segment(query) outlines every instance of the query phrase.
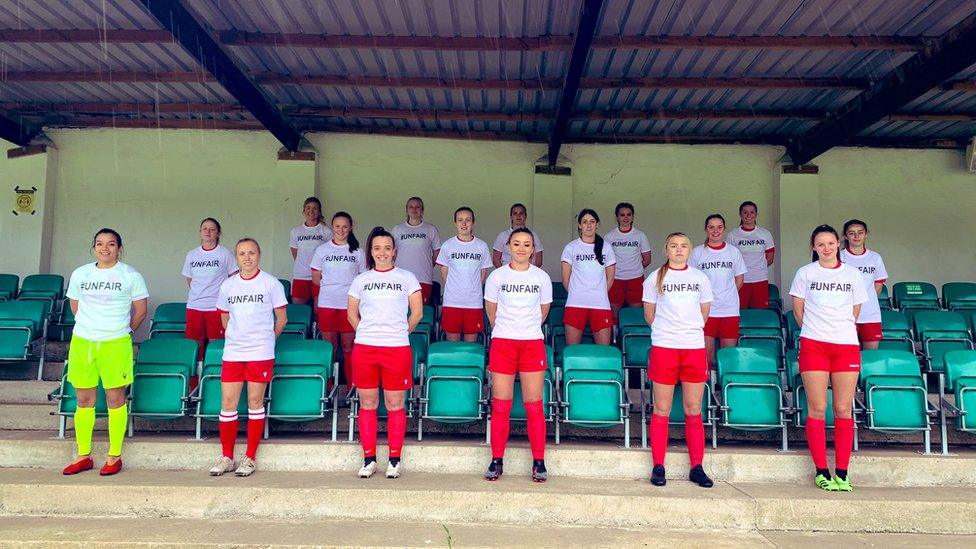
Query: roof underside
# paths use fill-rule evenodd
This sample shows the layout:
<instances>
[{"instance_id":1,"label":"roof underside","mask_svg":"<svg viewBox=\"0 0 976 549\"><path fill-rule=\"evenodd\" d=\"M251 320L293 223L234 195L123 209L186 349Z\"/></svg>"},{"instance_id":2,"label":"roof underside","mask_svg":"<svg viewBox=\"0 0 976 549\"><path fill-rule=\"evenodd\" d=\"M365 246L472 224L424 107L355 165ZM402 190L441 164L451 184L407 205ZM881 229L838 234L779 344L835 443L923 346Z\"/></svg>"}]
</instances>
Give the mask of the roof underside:
<instances>
[{"instance_id":1,"label":"roof underside","mask_svg":"<svg viewBox=\"0 0 976 549\"><path fill-rule=\"evenodd\" d=\"M546 141L557 114L581 13L579 0L196 0L184 3L227 54L298 131L370 132L448 137ZM862 94L976 12L972 0L616 0L603 3L564 140L572 142L752 142L784 144L842 111ZM0 3L0 115L33 126L184 127L263 129L254 116L153 17L139 0L32 0ZM846 141L897 146L956 146L976 133L976 64L856 133Z\"/></svg>"}]
</instances>

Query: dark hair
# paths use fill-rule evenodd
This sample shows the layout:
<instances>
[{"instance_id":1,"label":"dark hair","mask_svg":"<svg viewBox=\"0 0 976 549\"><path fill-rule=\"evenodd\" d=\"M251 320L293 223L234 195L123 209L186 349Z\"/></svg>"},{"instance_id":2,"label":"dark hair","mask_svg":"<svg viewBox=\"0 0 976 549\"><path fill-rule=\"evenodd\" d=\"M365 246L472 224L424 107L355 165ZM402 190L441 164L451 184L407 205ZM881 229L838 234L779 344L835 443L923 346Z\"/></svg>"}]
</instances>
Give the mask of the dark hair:
<instances>
[{"instance_id":1,"label":"dark hair","mask_svg":"<svg viewBox=\"0 0 976 549\"><path fill-rule=\"evenodd\" d=\"M532 240L533 244L533 252L535 252L534 248L535 246L535 236L530 229L523 227L515 229L510 233L506 242L506 245L510 245L512 237L517 234L528 234Z\"/></svg>"},{"instance_id":2,"label":"dark hair","mask_svg":"<svg viewBox=\"0 0 976 549\"><path fill-rule=\"evenodd\" d=\"M354 222L350 214L344 211L338 211L333 215L332 220L334 222L336 218L343 218L347 219L350 225L350 230L347 239L350 252L355 252L360 246L359 242L352 229Z\"/></svg>"},{"instance_id":3,"label":"dark hair","mask_svg":"<svg viewBox=\"0 0 976 549\"><path fill-rule=\"evenodd\" d=\"M710 221L714 219L720 219L724 226L726 226L726 221L722 214L714 213L707 216L704 223L704 226L706 230ZM708 236L706 236L705 244L707 245L708 241Z\"/></svg>"},{"instance_id":4,"label":"dark hair","mask_svg":"<svg viewBox=\"0 0 976 549\"><path fill-rule=\"evenodd\" d=\"M515 209L518 208L522 208L523 212L527 215L527 207L522 203L514 203L510 208L510 217L512 216Z\"/></svg>"},{"instance_id":5,"label":"dark hair","mask_svg":"<svg viewBox=\"0 0 976 549\"><path fill-rule=\"evenodd\" d=\"M604 265L604 256L603 251L604 239L599 234L595 234L594 249L597 260L600 265ZM580 224L585 215L591 215L598 224L600 222L600 218L595 210L589 208L585 208L580 211L577 217L577 223ZM581 236L581 231L579 228L578 232Z\"/></svg>"},{"instance_id":6,"label":"dark hair","mask_svg":"<svg viewBox=\"0 0 976 549\"><path fill-rule=\"evenodd\" d=\"M747 206L751 206L755 208L758 214L758 207L756 203L752 201L743 201L739 206L739 213L741 214L743 208Z\"/></svg>"},{"instance_id":7,"label":"dark hair","mask_svg":"<svg viewBox=\"0 0 976 549\"><path fill-rule=\"evenodd\" d=\"M309 204L313 203L317 205L319 209L319 216L318 221L320 224L323 223L325 218L322 214L322 205L319 199L313 196L312 196L305 199L303 203L303 208Z\"/></svg>"},{"instance_id":8,"label":"dark hair","mask_svg":"<svg viewBox=\"0 0 976 549\"><path fill-rule=\"evenodd\" d=\"M868 231L868 225L863 221L855 218L847 221L843 226L842 232L844 236L843 242L845 247L849 247L849 243L846 236L849 228L854 225L860 225L864 227L865 231Z\"/></svg>"},{"instance_id":9,"label":"dark hair","mask_svg":"<svg viewBox=\"0 0 976 549\"><path fill-rule=\"evenodd\" d=\"M367 240L365 258L366 264L368 269L375 269L375 261L372 256L371 251L374 239L382 237L386 237L390 238L395 251L396 245L395 237L382 226L376 226L371 231Z\"/></svg>"},{"instance_id":10,"label":"dark hair","mask_svg":"<svg viewBox=\"0 0 976 549\"><path fill-rule=\"evenodd\" d=\"M220 235L222 232L222 228L220 223L214 218L210 217L206 217L201 221L200 226L202 229L202 225L208 221L214 223L217 229L218 233L216 241L218 245L220 242Z\"/></svg>"},{"instance_id":11,"label":"dark hair","mask_svg":"<svg viewBox=\"0 0 976 549\"><path fill-rule=\"evenodd\" d=\"M101 234L108 234L113 236L116 241L117 245L121 250L122 246L123 248L122 239L119 233L113 229L109 228L102 228L96 232L93 238L93 242L92 247L94 248L97 238Z\"/></svg>"},{"instance_id":12,"label":"dark hair","mask_svg":"<svg viewBox=\"0 0 976 549\"><path fill-rule=\"evenodd\" d=\"M819 234L826 233L832 234L836 238L840 240L837 232L831 225L823 224L816 227L813 231L810 238L810 245L812 249L815 239ZM818 261L819 257L816 251L812 251L812 261Z\"/></svg>"},{"instance_id":13,"label":"dark hair","mask_svg":"<svg viewBox=\"0 0 976 549\"><path fill-rule=\"evenodd\" d=\"M253 243L257 249L259 254L261 253L261 249L259 244L254 238L248 237L240 238L235 245L235 258L236 256L236 251L238 246L244 243Z\"/></svg>"},{"instance_id":14,"label":"dark hair","mask_svg":"<svg viewBox=\"0 0 976 549\"><path fill-rule=\"evenodd\" d=\"M632 214L635 213L635 208L631 203L625 202L621 202L616 205L615 210L615 217L620 215L620 209L626 208L631 210Z\"/></svg>"},{"instance_id":15,"label":"dark hair","mask_svg":"<svg viewBox=\"0 0 976 549\"><path fill-rule=\"evenodd\" d=\"M470 213L472 217L472 221L476 220L475 219L475 215L473 211L470 207L464 206L462 206L457 209L454 213L454 218L455 222L457 219L457 215L462 212L466 211Z\"/></svg>"}]
</instances>

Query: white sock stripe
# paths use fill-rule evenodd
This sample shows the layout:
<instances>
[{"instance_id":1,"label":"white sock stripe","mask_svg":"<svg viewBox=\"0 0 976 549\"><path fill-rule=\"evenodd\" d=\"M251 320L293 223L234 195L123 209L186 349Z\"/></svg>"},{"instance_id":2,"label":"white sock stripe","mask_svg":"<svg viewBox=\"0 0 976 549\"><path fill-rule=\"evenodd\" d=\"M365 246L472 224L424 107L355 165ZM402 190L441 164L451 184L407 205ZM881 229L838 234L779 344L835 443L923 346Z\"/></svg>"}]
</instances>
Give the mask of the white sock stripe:
<instances>
[{"instance_id":1,"label":"white sock stripe","mask_svg":"<svg viewBox=\"0 0 976 549\"><path fill-rule=\"evenodd\" d=\"M221 411L219 418L219 422L229 422L238 420L238 414L236 411L232 412L227 412Z\"/></svg>"},{"instance_id":2,"label":"white sock stripe","mask_svg":"<svg viewBox=\"0 0 976 549\"><path fill-rule=\"evenodd\" d=\"M265 419L266 416L264 407L257 409L248 409L248 420L258 420Z\"/></svg>"},{"instance_id":3,"label":"white sock stripe","mask_svg":"<svg viewBox=\"0 0 976 549\"><path fill-rule=\"evenodd\" d=\"M266 415L262 413L263 414L249 414L248 417L249 420L259 420L266 419Z\"/></svg>"}]
</instances>

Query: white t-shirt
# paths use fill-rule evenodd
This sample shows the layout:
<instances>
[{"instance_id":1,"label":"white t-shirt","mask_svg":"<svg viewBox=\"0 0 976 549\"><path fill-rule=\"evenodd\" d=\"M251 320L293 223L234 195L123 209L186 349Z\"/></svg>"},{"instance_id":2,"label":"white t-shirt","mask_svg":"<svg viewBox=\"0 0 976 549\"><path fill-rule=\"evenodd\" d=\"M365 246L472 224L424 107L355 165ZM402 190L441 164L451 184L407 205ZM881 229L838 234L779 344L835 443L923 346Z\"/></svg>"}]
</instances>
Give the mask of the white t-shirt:
<instances>
[{"instance_id":1,"label":"white t-shirt","mask_svg":"<svg viewBox=\"0 0 976 549\"><path fill-rule=\"evenodd\" d=\"M840 262L838 267L830 269L822 267L817 261L799 268L793 280L790 291L790 295L804 300L804 309L802 321L801 337L828 343L857 345L859 342L856 330L853 307L868 301L869 297L866 291L860 272L855 268Z\"/></svg>"},{"instance_id":2,"label":"white t-shirt","mask_svg":"<svg viewBox=\"0 0 976 549\"><path fill-rule=\"evenodd\" d=\"M148 297L148 291L143 276L130 266L119 261L112 268L100 269L92 262L75 269L70 277L66 295L70 299L79 301L73 333L86 340L102 342L117 339L130 333L131 311L131 303Z\"/></svg>"},{"instance_id":3,"label":"white t-shirt","mask_svg":"<svg viewBox=\"0 0 976 549\"><path fill-rule=\"evenodd\" d=\"M348 295L359 300L359 310L360 322L356 331L355 344L385 347L401 347L409 345L408 320L409 296L420 289L420 285L416 277L408 270L398 267L385 271L369 270L357 276L349 287Z\"/></svg>"},{"instance_id":4,"label":"white t-shirt","mask_svg":"<svg viewBox=\"0 0 976 549\"><path fill-rule=\"evenodd\" d=\"M881 314L878 296L875 290L875 283L885 283L888 276L882 257L876 252L866 249L863 254L855 255L844 248L839 255L841 261L857 269L861 274L864 285L869 298L862 306L857 320L857 324L874 323L881 323Z\"/></svg>"},{"instance_id":5,"label":"white t-shirt","mask_svg":"<svg viewBox=\"0 0 976 549\"><path fill-rule=\"evenodd\" d=\"M722 318L739 316L740 306L738 291L735 285L735 277L746 273L746 267L741 252L734 246L724 243L721 248L714 248L705 244L700 245L694 248L689 261L690 265L704 272L709 279L713 294L713 300L708 317Z\"/></svg>"},{"instance_id":6,"label":"white t-shirt","mask_svg":"<svg viewBox=\"0 0 976 549\"><path fill-rule=\"evenodd\" d=\"M701 271L693 267L687 266L683 270L668 269L663 282L663 295L657 291L656 282L659 269L652 272L643 282L643 301L656 304L654 320L652 324L652 345L660 347L678 349L697 349L704 348L704 321L700 305L713 301L711 285L707 276Z\"/></svg>"},{"instance_id":7,"label":"white t-shirt","mask_svg":"<svg viewBox=\"0 0 976 549\"><path fill-rule=\"evenodd\" d=\"M501 252L502 256L502 264L505 265L511 262L511 256L508 245L508 240L514 229L510 228L503 231L497 236L493 245L493 250ZM534 253L543 252L543 244L540 237L535 231L530 229L533 236L534 244Z\"/></svg>"},{"instance_id":8,"label":"white t-shirt","mask_svg":"<svg viewBox=\"0 0 976 549\"><path fill-rule=\"evenodd\" d=\"M642 254L651 251L651 247L644 232L633 227L628 232L621 232L619 227L611 230L604 237L605 241L611 244L617 261L616 265L615 280L630 280L642 278L644 270L642 263Z\"/></svg>"},{"instance_id":9,"label":"white t-shirt","mask_svg":"<svg viewBox=\"0 0 976 549\"><path fill-rule=\"evenodd\" d=\"M322 244L315 250L310 265L311 270L322 272L318 302L318 307L336 309L346 309L348 304L348 294L349 286L358 274L366 271L365 256L361 246L354 252L350 252L348 243L339 246L330 240Z\"/></svg>"},{"instance_id":10,"label":"white t-shirt","mask_svg":"<svg viewBox=\"0 0 976 549\"><path fill-rule=\"evenodd\" d=\"M593 243L587 244L580 239L576 239L565 246L561 256L561 261L568 264L572 267L566 306L594 309L611 310L606 279L606 268L616 264L613 247L604 243L603 249L604 261L602 265L597 261Z\"/></svg>"},{"instance_id":11,"label":"white t-shirt","mask_svg":"<svg viewBox=\"0 0 976 549\"><path fill-rule=\"evenodd\" d=\"M191 279L187 301L187 308L200 311L214 311L220 286L230 275L239 270L232 253L225 247L218 244L214 249L206 250L201 245L187 252L181 274Z\"/></svg>"},{"instance_id":12,"label":"white t-shirt","mask_svg":"<svg viewBox=\"0 0 976 549\"><path fill-rule=\"evenodd\" d=\"M316 248L324 242L331 240L333 232L322 223L312 228L302 224L292 229L290 235L290 247L297 250L293 270L293 280L311 280L310 263Z\"/></svg>"},{"instance_id":13,"label":"white t-shirt","mask_svg":"<svg viewBox=\"0 0 976 549\"><path fill-rule=\"evenodd\" d=\"M547 273L533 264L525 271L517 271L507 264L492 272L487 278L485 286L485 300L497 304L495 322L492 331L492 338L520 340L543 340L541 306L552 303L552 283Z\"/></svg>"},{"instance_id":14,"label":"white t-shirt","mask_svg":"<svg viewBox=\"0 0 976 549\"><path fill-rule=\"evenodd\" d=\"M245 279L238 273L224 281L220 287L216 309L223 313L229 314L229 320L225 332L225 342L223 354L223 361L257 361L274 359L276 338L274 333L275 317L274 310L286 307L287 301L282 284L277 278L263 271L259 271L256 275L249 279Z\"/></svg>"},{"instance_id":15,"label":"white t-shirt","mask_svg":"<svg viewBox=\"0 0 976 549\"><path fill-rule=\"evenodd\" d=\"M751 230L745 230L740 226L728 232L726 236L726 241L739 249L744 259L747 270L744 276L744 283L750 283L759 282L768 280L768 268L765 257L765 251L774 250L775 246L772 235L768 230L758 226Z\"/></svg>"},{"instance_id":16,"label":"white t-shirt","mask_svg":"<svg viewBox=\"0 0 976 549\"><path fill-rule=\"evenodd\" d=\"M455 236L444 242L438 255L437 264L448 267L448 272L443 291L443 306L470 309L483 309L482 290L482 270L493 267L487 243L475 237L471 242L463 242Z\"/></svg>"},{"instance_id":17,"label":"white t-shirt","mask_svg":"<svg viewBox=\"0 0 976 549\"><path fill-rule=\"evenodd\" d=\"M396 266L411 272L420 283L431 284L433 279L433 252L441 248L441 242L437 228L430 224L422 221L419 225L413 226L406 222L400 224L394 227L391 232L395 240L396 250Z\"/></svg>"}]
</instances>

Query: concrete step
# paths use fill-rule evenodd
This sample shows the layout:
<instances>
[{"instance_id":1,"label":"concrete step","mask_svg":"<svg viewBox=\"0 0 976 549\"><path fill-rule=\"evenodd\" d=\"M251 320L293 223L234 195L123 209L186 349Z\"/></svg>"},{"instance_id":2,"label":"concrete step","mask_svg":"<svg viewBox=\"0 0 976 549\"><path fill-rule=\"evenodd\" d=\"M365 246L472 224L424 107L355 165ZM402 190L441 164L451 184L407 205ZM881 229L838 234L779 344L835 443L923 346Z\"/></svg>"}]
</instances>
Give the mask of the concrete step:
<instances>
[{"instance_id":1,"label":"concrete step","mask_svg":"<svg viewBox=\"0 0 976 549\"><path fill-rule=\"evenodd\" d=\"M6 380L0 382L0 404L48 404L47 395L58 388L60 384L54 381L18 380Z\"/></svg>"},{"instance_id":2,"label":"concrete step","mask_svg":"<svg viewBox=\"0 0 976 549\"><path fill-rule=\"evenodd\" d=\"M854 493L826 493L809 484L749 483L717 482L714 488L705 490L685 481L674 481L664 488L651 487L646 481L555 477L546 484L531 483L525 470L514 468L498 482L487 483L478 475L414 473L404 461L404 476L396 480L382 478L358 479L353 472L311 474L261 471L249 479L207 476L203 471L131 471L106 479L93 472L66 478L53 469L0 469L0 500L5 515L44 515L189 518L196 519L235 517L271 520L369 520L528 526L579 526L642 529L672 529L752 531L838 531L891 533L976 534L976 488L858 488Z\"/></svg>"},{"instance_id":3,"label":"concrete step","mask_svg":"<svg viewBox=\"0 0 976 549\"><path fill-rule=\"evenodd\" d=\"M37 549L82 546L92 549L171 545L182 547L320 547L325 543L336 546L407 547L629 547L646 546L651 538L658 547L791 547L819 549L824 546L863 546L914 549L925 546L953 547L976 546L976 536L923 534L813 533L768 531L764 532L707 532L688 530L641 530L617 528L555 527L439 523L318 520L289 521L164 518L125 518L42 516L14 516L2 518L3 530L0 534L0 544L21 545Z\"/></svg>"},{"instance_id":4,"label":"concrete step","mask_svg":"<svg viewBox=\"0 0 976 549\"><path fill-rule=\"evenodd\" d=\"M976 487L976 452L968 451L950 457L924 456L912 452L886 449L861 451L855 454L851 464L852 477L859 486L887 486L894 482L901 486ZM727 446L705 453L705 469L715 478L730 482L764 482L805 485L811 481L812 467L807 451L784 453L775 450ZM551 474L557 477L645 480L650 470L650 456L648 450L626 449L607 443L573 443L547 447L546 462ZM346 472L356 470L361 463L361 450L358 443L327 443L324 436L317 439L282 436L263 441L258 456L263 470L278 471ZM124 442L125 464L132 469L206 471L219 453L219 442L215 437L202 441L171 435L139 435ZM479 476L491 458L489 446L477 441L425 441L421 443L408 440L402 454L411 471L422 473L447 473ZM61 468L74 458L73 439L61 440L47 433L0 431L0 467L26 467ZM531 455L524 439L514 438L505 456L506 471L528 471L531 465ZM687 478L689 460L682 444L672 444L667 455L666 465L670 478ZM95 433L94 456L107 454L106 433ZM238 453L242 454L244 437L239 436ZM386 448L380 447L379 456L387 455Z\"/></svg>"}]
</instances>

